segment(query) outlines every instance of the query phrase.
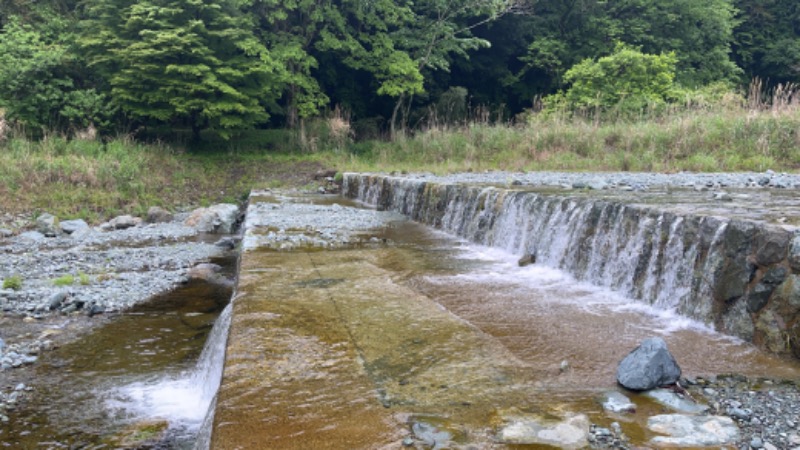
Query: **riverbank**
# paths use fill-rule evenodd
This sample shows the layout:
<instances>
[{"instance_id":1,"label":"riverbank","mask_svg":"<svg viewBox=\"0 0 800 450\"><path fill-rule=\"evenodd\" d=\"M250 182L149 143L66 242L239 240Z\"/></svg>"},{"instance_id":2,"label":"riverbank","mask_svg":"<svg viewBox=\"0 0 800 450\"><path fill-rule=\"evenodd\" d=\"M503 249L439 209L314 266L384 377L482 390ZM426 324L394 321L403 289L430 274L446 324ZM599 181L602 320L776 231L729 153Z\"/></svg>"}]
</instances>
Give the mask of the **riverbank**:
<instances>
[{"instance_id":1,"label":"riverbank","mask_svg":"<svg viewBox=\"0 0 800 450\"><path fill-rule=\"evenodd\" d=\"M97 226L91 226L81 221L53 221L54 229L41 229L46 224L38 223L38 230L30 229L35 222L25 222L27 231L10 231L10 223L0 224L7 236L0 237L0 252L4 261L0 266L0 392L0 422L8 422L13 411L30 393L30 366L35 365L43 354L71 342L140 304L198 278L231 286L233 281L215 272L215 265L205 264L213 259L228 257L233 251L233 238L229 236L239 213L236 204L216 208L227 211L229 217L223 219L213 208L173 215L166 212L154 223L130 216L124 216ZM226 227L208 227L218 222ZM25 216L18 216L17 220L25 220Z\"/></svg>"}]
</instances>

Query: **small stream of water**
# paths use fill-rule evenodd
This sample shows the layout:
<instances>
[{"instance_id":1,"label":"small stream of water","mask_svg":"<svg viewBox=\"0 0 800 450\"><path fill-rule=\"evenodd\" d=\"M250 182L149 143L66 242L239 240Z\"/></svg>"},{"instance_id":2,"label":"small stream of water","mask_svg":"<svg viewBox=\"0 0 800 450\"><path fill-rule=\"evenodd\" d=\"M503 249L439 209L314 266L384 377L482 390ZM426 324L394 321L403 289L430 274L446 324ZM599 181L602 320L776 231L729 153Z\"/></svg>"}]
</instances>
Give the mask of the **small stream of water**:
<instances>
[{"instance_id":1,"label":"small stream of water","mask_svg":"<svg viewBox=\"0 0 800 450\"><path fill-rule=\"evenodd\" d=\"M143 448L191 449L221 378L226 328L224 322L229 319L231 288L194 280L176 290L159 296L113 319L79 339L42 356L29 385L34 388L31 398L16 412L10 424L0 424L0 447L25 449L30 448L138 448L142 444L151 445ZM223 266L224 274L233 275L235 258L213 261ZM217 345L203 348L207 341ZM215 321L221 322L221 327L213 327Z\"/></svg>"}]
</instances>

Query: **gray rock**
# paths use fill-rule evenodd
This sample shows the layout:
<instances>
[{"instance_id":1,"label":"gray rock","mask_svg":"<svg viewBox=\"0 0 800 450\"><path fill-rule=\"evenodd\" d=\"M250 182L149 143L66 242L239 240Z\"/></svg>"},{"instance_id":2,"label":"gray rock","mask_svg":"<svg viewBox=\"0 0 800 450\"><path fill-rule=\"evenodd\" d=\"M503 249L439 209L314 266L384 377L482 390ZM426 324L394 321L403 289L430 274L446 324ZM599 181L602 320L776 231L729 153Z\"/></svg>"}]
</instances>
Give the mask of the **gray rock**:
<instances>
[{"instance_id":1,"label":"gray rock","mask_svg":"<svg viewBox=\"0 0 800 450\"><path fill-rule=\"evenodd\" d=\"M422 422L415 422L412 426L412 431L417 439L421 440L427 447L438 450L444 448L449 448L452 437L448 431L442 430L432 425Z\"/></svg>"},{"instance_id":2,"label":"gray rock","mask_svg":"<svg viewBox=\"0 0 800 450\"><path fill-rule=\"evenodd\" d=\"M53 215L48 213L44 213L36 218L36 229L46 237L56 237L59 233L59 221L57 217Z\"/></svg>"},{"instance_id":3,"label":"gray rock","mask_svg":"<svg viewBox=\"0 0 800 450\"><path fill-rule=\"evenodd\" d=\"M750 410L737 407L733 407L728 410L728 414L733 417L737 419L745 422L750 421L752 414Z\"/></svg>"},{"instance_id":4,"label":"gray rock","mask_svg":"<svg viewBox=\"0 0 800 450\"><path fill-rule=\"evenodd\" d=\"M210 280L218 276L218 272L221 270L221 266L211 263L200 263L189 270L187 274L189 277L193 279Z\"/></svg>"},{"instance_id":5,"label":"gray rock","mask_svg":"<svg viewBox=\"0 0 800 450\"><path fill-rule=\"evenodd\" d=\"M767 229L761 229L756 237L755 246L756 251L755 255L757 264L764 266L769 266L777 263L781 261L786 257L791 237L791 233L784 230Z\"/></svg>"},{"instance_id":6,"label":"gray rock","mask_svg":"<svg viewBox=\"0 0 800 450\"><path fill-rule=\"evenodd\" d=\"M26 241L29 243L35 243L40 242L45 239L45 235L38 231L28 231L21 233L18 237L18 239L25 242Z\"/></svg>"},{"instance_id":7,"label":"gray rock","mask_svg":"<svg viewBox=\"0 0 800 450\"><path fill-rule=\"evenodd\" d=\"M153 206L148 209L146 219L145 219L147 223L160 223L171 222L174 218L173 214L163 208L157 206Z\"/></svg>"},{"instance_id":8,"label":"gray rock","mask_svg":"<svg viewBox=\"0 0 800 450\"><path fill-rule=\"evenodd\" d=\"M71 235L77 231L82 230L89 229L89 225L85 221L81 219L74 220L69 220L60 222L60 229L65 233Z\"/></svg>"},{"instance_id":9,"label":"gray rock","mask_svg":"<svg viewBox=\"0 0 800 450\"><path fill-rule=\"evenodd\" d=\"M134 217L130 215L123 215L113 218L110 222L109 220L109 225L114 229L121 230L134 227L138 225L142 220Z\"/></svg>"},{"instance_id":10,"label":"gray rock","mask_svg":"<svg viewBox=\"0 0 800 450\"><path fill-rule=\"evenodd\" d=\"M651 439L651 443L658 446L704 447L729 445L735 442L739 437L739 429L731 418L723 416L691 416L678 414L650 416L647 425L649 430L666 436L658 436Z\"/></svg>"},{"instance_id":11,"label":"gray rock","mask_svg":"<svg viewBox=\"0 0 800 450\"><path fill-rule=\"evenodd\" d=\"M614 413L636 413L636 406L628 397L617 391L610 391L603 394L601 398L601 403L604 410Z\"/></svg>"},{"instance_id":12,"label":"gray rock","mask_svg":"<svg viewBox=\"0 0 800 450\"><path fill-rule=\"evenodd\" d=\"M712 194L712 199L718 201L728 202L733 201L733 197L729 194L725 192L716 192Z\"/></svg>"},{"instance_id":13,"label":"gray rock","mask_svg":"<svg viewBox=\"0 0 800 450\"><path fill-rule=\"evenodd\" d=\"M552 446L564 449L575 449L587 447L590 425L587 415L579 414L567 418L559 422L545 421L533 416L526 416L504 417L506 423L497 435L499 441L506 444L536 444Z\"/></svg>"},{"instance_id":14,"label":"gray rock","mask_svg":"<svg viewBox=\"0 0 800 450\"><path fill-rule=\"evenodd\" d=\"M236 240L230 237L223 237L214 244L215 246L231 250L235 248L236 244Z\"/></svg>"},{"instance_id":15,"label":"gray rock","mask_svg":"<svg viewBox=\"0 0 800 450\"><path fill-rule=\"evenodd\" d=\"M0 228L0 238L7 238L13 236L14 232L6 228Z\"/></svg>"},{"instance_id":16,"label":"gray rock","mask_svg":"<svg viewBox=\"0 0 800 450\"><path fill-rule=\"evenodd\" d=\"M781 284L785 280L788 273L787 269L779 265L768 270L759 282L747 296L747 308L748 312L756 312L761 310L766 304L777 286Z\"/></svg>"},{"instance_id":17,"label":"gray rock","mask_svg":"<svg viewBox=\"0 0 800 450\"><path fill-rule=\"evenodd\" d=\"M232 233L237 222L239 214L239 210L238 206L231 204L219 204L206 208L200 208L193 211L184 223L189 226L194 227L199 232L205 233L228 234Z\"/></svg>"},{"instance_id":18,"label":"gray rock","mask_svg":"<svg viewBox=\"0 0 800 450\"><path fill-rule=\"evenodd\" d=\"M655 389L647 392L645 395L653 399L659 403L677 412L692 414L701 414L708 410L708 407L697 403L680 396L674 392L664 389Z\"/></svg>"},{"instance_id":19,"label":"gray rock","mask_svg":"<svg viewBox=\"0 0 800 450\"><path fill-rule=\"evenodd\" d=\"M756 436L751 439L750 443L750 447L754 449L759 449L763 448L764 444L762 439L760 437Z\"/></svg>"},{"instance_id":20,"label":"gray rock","mask_svg":"<svg viewBox=\"0 0 800 450\"><path fill-rule=\"evenodd\" d=\"M588 183L588 188L591 190L604 190L608 188L608 184L605 181L597 179L593 180Z\"/></svg>"},{"instance_id":21,"label":"gray rock","mask_svg":"<svg viewBox=\"0 0 800 450\"><path fill-rule=\"evenodd\" d=\"M68 293L65 291L60 291L55 293L49 298L48 303L48 309L52 311L58 309L68 297Z\"/></svg>"},{"instance_id":22,"label":"gray rock","mask_svg":"<svg viewBox=\"0 0 800 450\"><path fill-rule=\"evenodd\" d=\"M674 383L680 378L681 370L674 358L670 353L664 340L659 337L646 339L635 349L621 361L617 371L617 381L625 388L640 391Z\"/></svg>"}]
</instances>

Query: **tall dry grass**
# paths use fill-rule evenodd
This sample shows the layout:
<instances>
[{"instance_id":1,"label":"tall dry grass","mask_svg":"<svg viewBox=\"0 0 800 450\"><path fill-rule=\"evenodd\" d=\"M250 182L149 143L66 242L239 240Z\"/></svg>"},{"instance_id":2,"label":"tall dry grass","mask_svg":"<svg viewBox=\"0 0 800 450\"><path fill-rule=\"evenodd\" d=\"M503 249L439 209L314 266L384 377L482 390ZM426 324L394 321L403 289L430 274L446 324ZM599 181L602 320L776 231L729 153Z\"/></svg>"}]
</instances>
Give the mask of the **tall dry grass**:
<instances>
[{"instance_id":1,"label":"tall dry grass","mask_svg":"<svg viewBox=\"0 0 800 450\"><path fill-rule=\"evenodd\" d=\"M683 103L652 111L645 111L637 116L615 116L613 108L604 114L593 112L582 114L530 114L515 124L490 122L486 113L462 126L444 125L430 126L412 136L402 136L394 142L375 144L369 156L351 162L357 169L449 172L499 169L517 171L551 170L652 171L666 172L685 171L793 171L800 168L800 89L795 85L780 85L768 91L756 79L747 95L728 93L691 93Z\"/></svg>"}]
</instances>

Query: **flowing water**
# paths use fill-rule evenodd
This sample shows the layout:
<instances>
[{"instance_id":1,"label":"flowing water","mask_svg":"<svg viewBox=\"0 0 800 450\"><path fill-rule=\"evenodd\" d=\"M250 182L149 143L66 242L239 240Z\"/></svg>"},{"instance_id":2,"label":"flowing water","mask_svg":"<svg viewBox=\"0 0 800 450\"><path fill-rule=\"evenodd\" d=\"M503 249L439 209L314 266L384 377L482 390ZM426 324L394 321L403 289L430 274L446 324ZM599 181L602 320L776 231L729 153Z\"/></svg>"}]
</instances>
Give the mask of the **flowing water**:
<instances>
[{"instance_id":1,"label":"flowing water","mask_svg":"<svg viewBox=\"0 0 800 450\"><path fill-rule=\"evenodd\" d=\"M212 355L226 350L224 325L209 336L212 324L229 299L231 290L197 282L119 317L80 340L45 355L36 369L33 399L8 425L0 425L0 443L9 448L132 448L147 440L156 448L192 449L201 431L199 448L399 448L403 437L413 435L418 441L502 449L494 434L507 417L525 413L561 418L567 412L585 413L597 424L621 419L605 415L596 398L603 392L616 389L615 365L646 336L663 336L686 375L740 374L793 379L800 378L798 363L768 356L748 344L720 334L675 312L677 305L666 298L651 305L632 300L625 285L615 290L588 284L555 267L561 236L548 234L563 217L583 210L554 207L550 226L507 222L499 228L509 230L499 248L477 245L405 220L373 232L377 244L336 250L255 251L246 253L241 266L238 298L217 322L231 322L224 382L216 401L213 392L223 369ZM623 430L638 444L650 438L641 418L662 408L634 395L641 414L622 420ZM521 268L517 263L523 240L511 231L520 230L544 243L540 263ZM616 277L625 270L589 254L580 262L601 276ZM692 246L665 243L660 253L664 259L678 248L692 253ZM654 284L670 285L667 274L656 274ZM624 242L615 244L617 254L631 253ZM681 227L681 221L671 220L667 230ZM209 404L215 402L215 415L206 415Z\"/></svg>"},{"instance_id":2,"label":"flowing water","mask_svg":"<svg viewBox=\"0 0 800 450\"><path fill-rule=\"evenodd\" d=\"M9 424L0 424L0 447L24 449L43 448L135 448L145 443L160 448L191 448L219 383L225 335L212 338L218 345L203 349L213 325L230 300L231 288L193 280L186 285L149 301L111 320L75 341L42 355L27 385L34 387L31 398L13 416ZM215 260L232 276L235 259ZM215 333L228 331L223 327L214 327Z\"/></svg>"},{"instance_id":3,"label":"flowing water","mask_svg":"<svg viewBox=\"0 0 800 450\"><path fill-rule=\"evenodd\" d=\"M638 445L653 436L644 426L648 414L664 410L649 400L629 393L640 407L637 414L624 419L605 415L597 399L604 392L617 389L615 375L617 363L645 337L663 336L687 376L727 373L794 379L800 377L798 363L766 355L743 341L716 333L703 324L676 314L674 302L647 304L628 298L626 289L613 290L581 281L543 262L520 268L518 246L512 238L499 248L480 246L405 220L373 233L374 241L388 243L325 251L310 249L280 252L256 249L243 256L224 378L218 399L212 448L399 448L404 437L413 436L419 441L450 443L456 448L514 448L496 442L497 429L511 416L533 414L551 418L582 412L601 425L619 419L626 434ZM552 235L536 236L554 253L560 238L554 230ZM540 233L523 224L515 225L530 234ZM456 218L444 229L458 228Z\"/></svg>"}]
</instances>

